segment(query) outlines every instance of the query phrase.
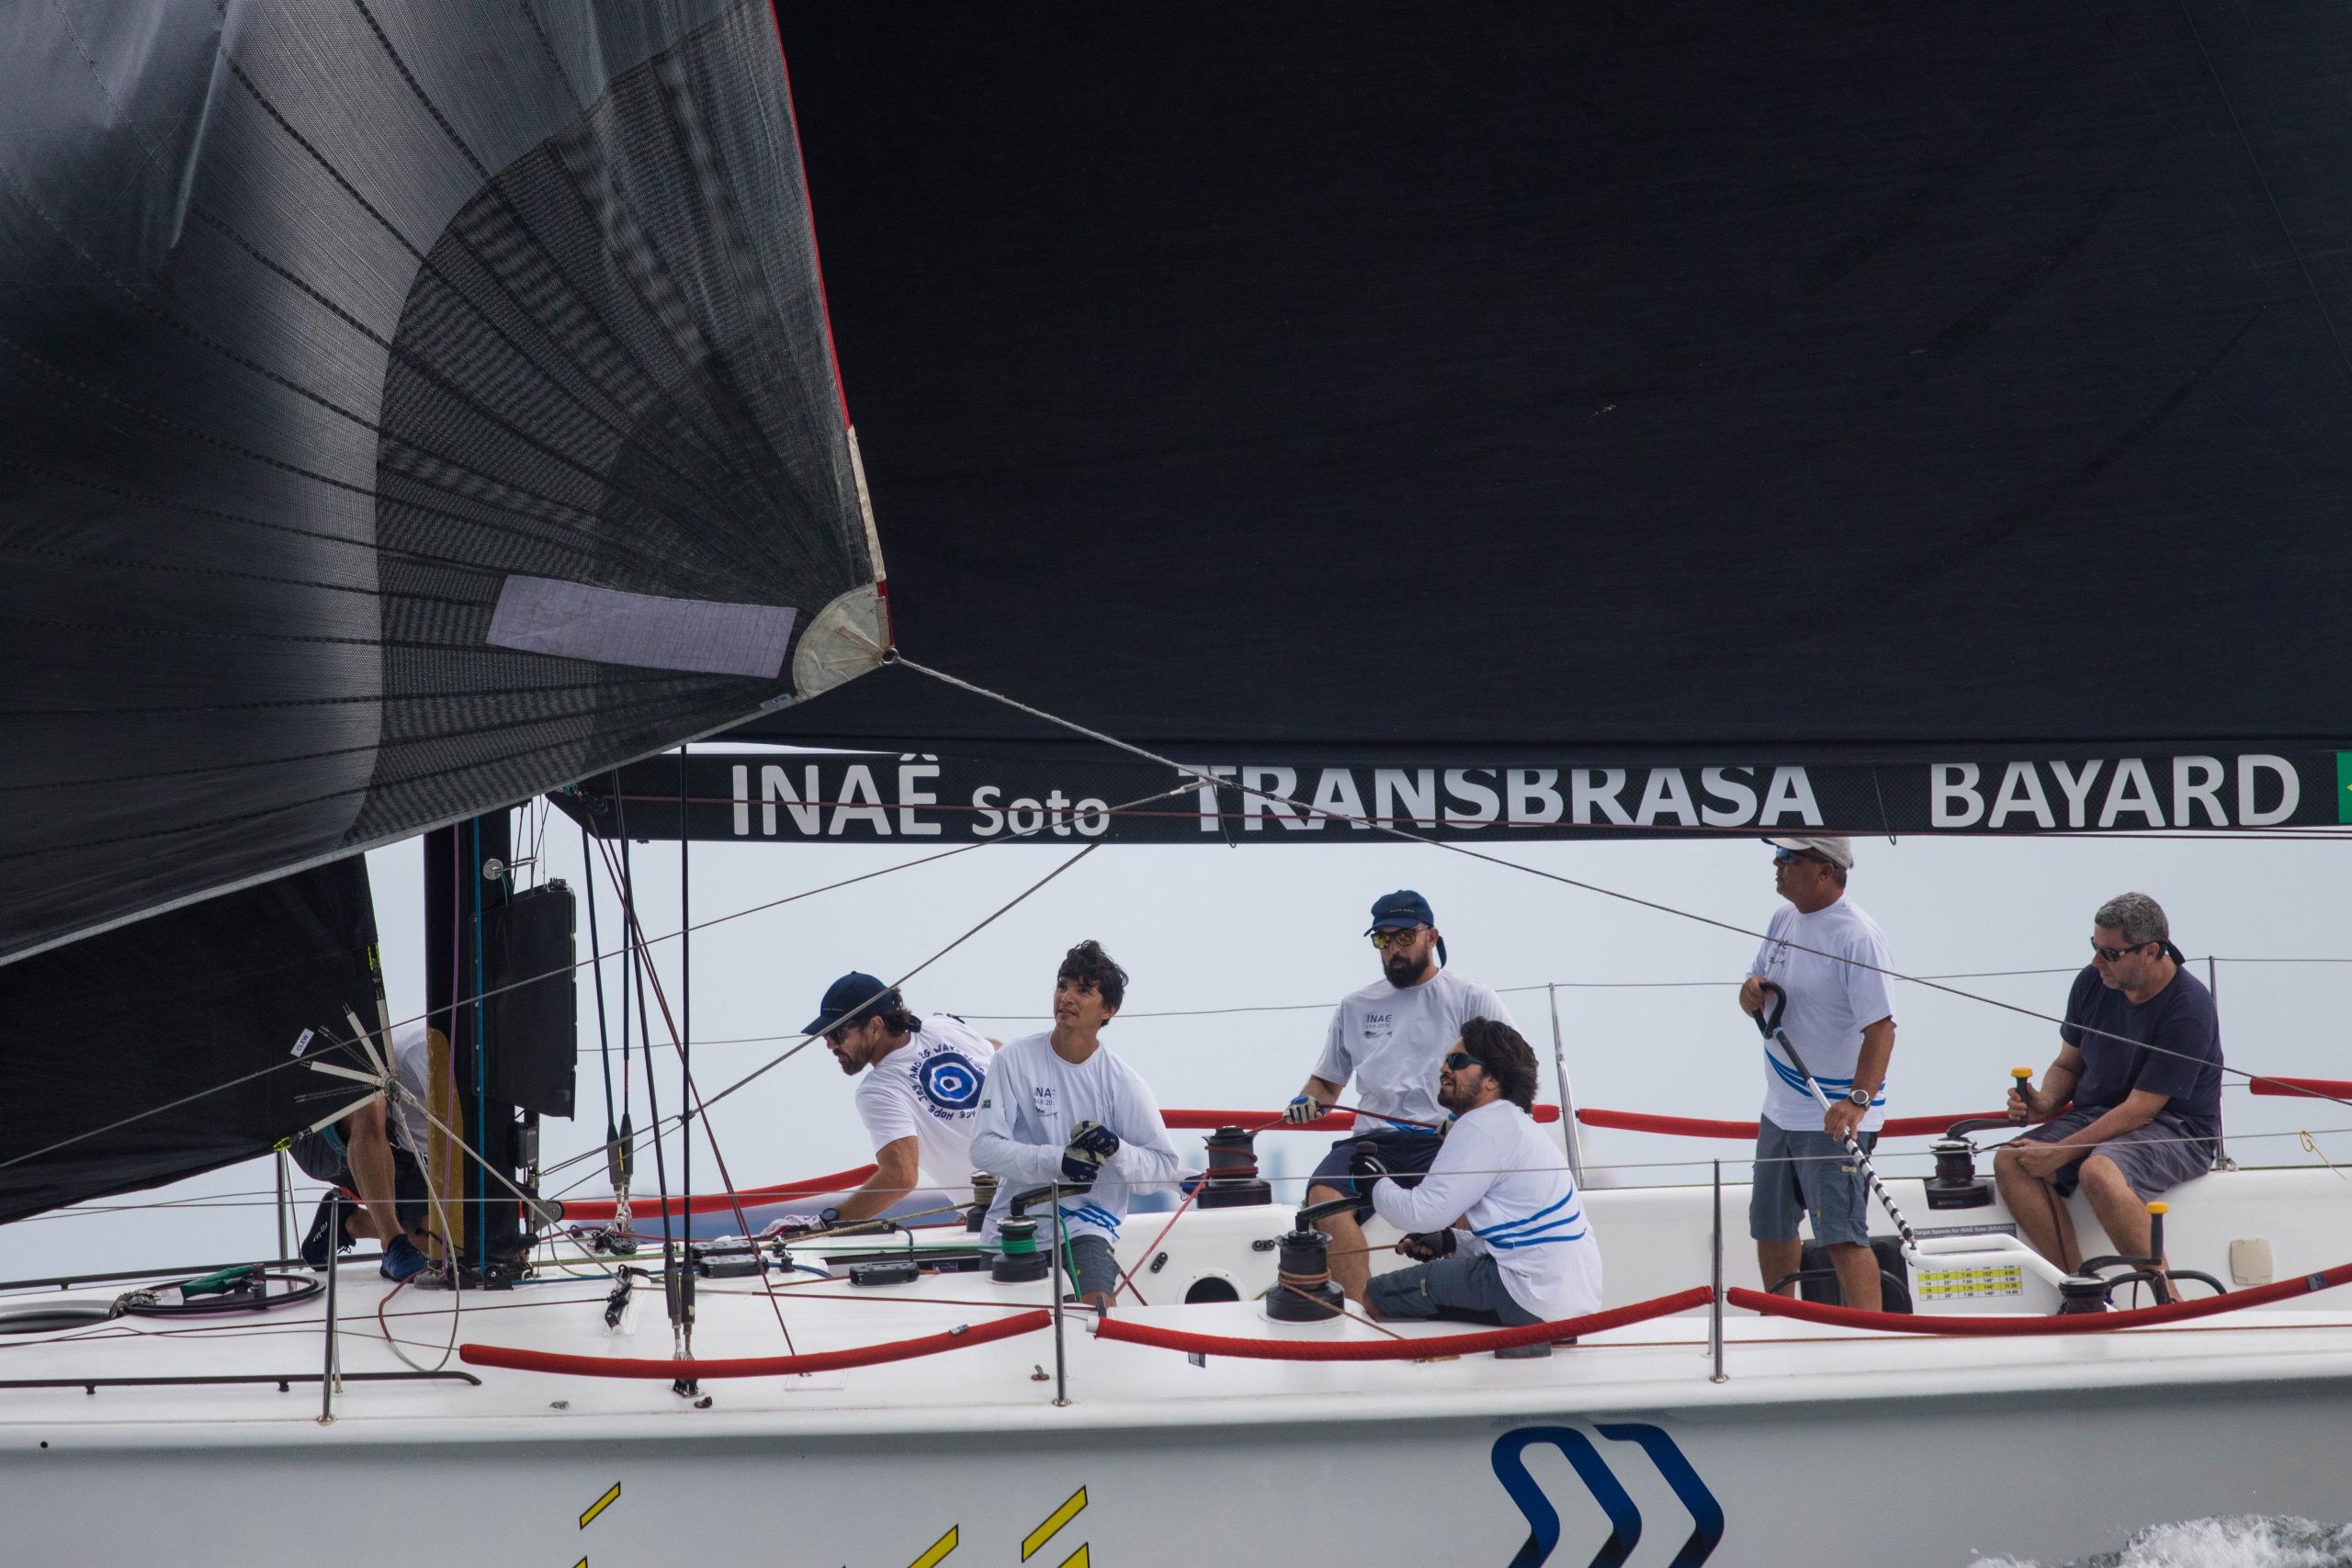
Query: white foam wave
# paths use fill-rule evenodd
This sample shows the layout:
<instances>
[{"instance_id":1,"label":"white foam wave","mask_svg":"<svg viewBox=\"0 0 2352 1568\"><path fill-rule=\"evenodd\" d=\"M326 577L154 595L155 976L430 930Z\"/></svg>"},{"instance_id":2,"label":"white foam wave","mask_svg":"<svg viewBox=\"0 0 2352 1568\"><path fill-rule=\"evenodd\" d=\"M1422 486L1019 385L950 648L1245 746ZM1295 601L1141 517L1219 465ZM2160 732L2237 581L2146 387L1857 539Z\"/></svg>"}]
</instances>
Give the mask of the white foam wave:
<instances>
[{"instance_id":1,"label":"white foam wave","mask_svg":"<svg viewBox=\"0 0 2352 1568\"><path fill-rule=\"evenodd\" d=\"M2065 1564L2064 1568L2352 1568L2352 1526L2324 1525L2294 1517L2230 1516L2153 1526L2135 1533L2120 1551L2098 1554ZM2036 1561L2009 1557L1978 1558L1970 1568L2044 1568Z\"/></svg>"}]
</instances>

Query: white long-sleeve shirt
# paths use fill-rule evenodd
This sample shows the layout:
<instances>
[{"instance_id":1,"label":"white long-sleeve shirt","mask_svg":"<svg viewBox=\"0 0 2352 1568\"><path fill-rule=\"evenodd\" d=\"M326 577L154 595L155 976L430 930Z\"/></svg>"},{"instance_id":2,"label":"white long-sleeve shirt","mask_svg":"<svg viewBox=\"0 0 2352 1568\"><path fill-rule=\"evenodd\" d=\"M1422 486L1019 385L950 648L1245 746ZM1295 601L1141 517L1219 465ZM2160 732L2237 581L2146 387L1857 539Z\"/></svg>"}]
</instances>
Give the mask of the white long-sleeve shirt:
<instances>
[{"instance_id":1,"label":"white long-sleeve shirt","mask_svg":"<svg viewBox=\"0 0 2352 1568\"><path fill-rule=\"evenodd\" d=\"M1408 1191L1389 1179L1375 1184L1372 1202L1380 1217L1407 1232L1449 1228L1458 1218L1466 1220L1469 1229L1455 1235L1458 1253L1492 1253L1507 1292L1520 1306L1548 1322L1598 1311L1601 1302L1601 1258L1563 1154L1514 1103L1498 1100L1459 1117L1421 1183Z\"/></svg>"},{"instance_id":2,"label":"white long-sleeve shirt","mask_svg":"<svg viewBox=\"0 0 2352 1568\"><path fill-rule=\"evenodd\" d=\"M1060 1205L1066 1232L1072 1236L1091 1234L1115 1245L1134 1186L1171 1186L1181 1175L1181 1164L1155 1098L1137 1072L1101 1046L1084 1063L1071 1064L1056 1054L1046 1032L1011 1041L993 1057L973 1134L969 1154L976 1168L998 1176L1000 1185L985 1223L983 1243L993 1244L1012 1199L1022 1190L1066 1179L1061 1166L1063 1151L1079 1122L1095 1121L1119 1137L1122 1146L1102 1167L1090 1191L1071 1196Z\"/></svg>"}]
</instances>

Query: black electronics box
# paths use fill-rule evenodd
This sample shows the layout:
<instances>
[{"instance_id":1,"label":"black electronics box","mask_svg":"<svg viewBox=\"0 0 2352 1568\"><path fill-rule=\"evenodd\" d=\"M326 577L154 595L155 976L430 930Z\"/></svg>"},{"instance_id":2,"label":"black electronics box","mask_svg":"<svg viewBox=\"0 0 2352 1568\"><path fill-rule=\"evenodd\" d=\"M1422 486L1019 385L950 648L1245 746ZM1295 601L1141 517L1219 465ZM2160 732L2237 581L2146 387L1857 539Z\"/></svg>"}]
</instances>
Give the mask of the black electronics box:
<instances>
[{"instance_id":1,"label":"black electronics box","mask_svg":"<svg viewBox=\"0 0 2352 1568\"><path fill-rule=\"evenodd\" d=\"M530 888L487 912L484 931L491 1096L526 1111L570 1119L574 1115L577 1005L574 894L559 879Z\"/></svg>"}]
</instances>

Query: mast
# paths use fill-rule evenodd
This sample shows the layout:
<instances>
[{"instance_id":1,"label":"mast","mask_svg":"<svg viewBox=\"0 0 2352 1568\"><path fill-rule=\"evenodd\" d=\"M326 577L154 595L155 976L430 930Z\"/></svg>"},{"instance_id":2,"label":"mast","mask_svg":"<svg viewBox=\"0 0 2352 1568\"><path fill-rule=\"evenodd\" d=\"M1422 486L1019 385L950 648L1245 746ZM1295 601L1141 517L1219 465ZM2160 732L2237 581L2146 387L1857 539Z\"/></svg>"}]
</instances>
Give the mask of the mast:
<instances>
[{"instance_id":1,"label":"mast","mask_svg":"<svg viewBox=\"0 0 2352 1568\"><path fill-rule=\"evenodd\" d=\"M431 1162L437 1189L456 1198L447 1212L451 1241L466 1275L492 1285L510 1279L523 1249L521 1215L492 1169L514 1177L526 1140L537 1143L537 1118L494 1100L486 959L489 945L488 920L509 901L510 813L501 809L424 835L426 978L431 1051L435 1081L454 1081L459 1120L449 1123L482 1157L478 1162L454 1148L435 1147Z\"/></svg>"}]
</instances>

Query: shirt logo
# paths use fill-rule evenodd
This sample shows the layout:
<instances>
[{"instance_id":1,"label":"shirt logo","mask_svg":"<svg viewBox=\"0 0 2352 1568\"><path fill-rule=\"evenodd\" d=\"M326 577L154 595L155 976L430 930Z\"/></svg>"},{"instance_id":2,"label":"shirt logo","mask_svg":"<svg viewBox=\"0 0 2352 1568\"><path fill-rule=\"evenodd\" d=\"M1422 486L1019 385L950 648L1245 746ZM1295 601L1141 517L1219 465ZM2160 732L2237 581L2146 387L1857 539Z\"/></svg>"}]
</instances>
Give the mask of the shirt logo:
<instances>
[{"instance_id":1,"label":"shirt logo","mask_svg":"<svg viewBox=\"0 0 2352 1568\"><path fill-rule=\"evenodd\" d=\"M1033 1085L1033 1106L1039 1114L1052 1114L1057 1110L1055 1089L1051 1085Z\"/></svg>"},{"instance_id":2,"label":"shirt logo","mask_svg":"<svg viewBox=\"0 0 2352 1568\"><path fill-rule=\"evenodd\" d=\"M978 1103L985 1079L967 1056L952 1049L943 1049L927 1055L915 1066L913 1076L917 1089L936 1115L951 1118L971 1113Z\"/></svg>"}]
</instances>

